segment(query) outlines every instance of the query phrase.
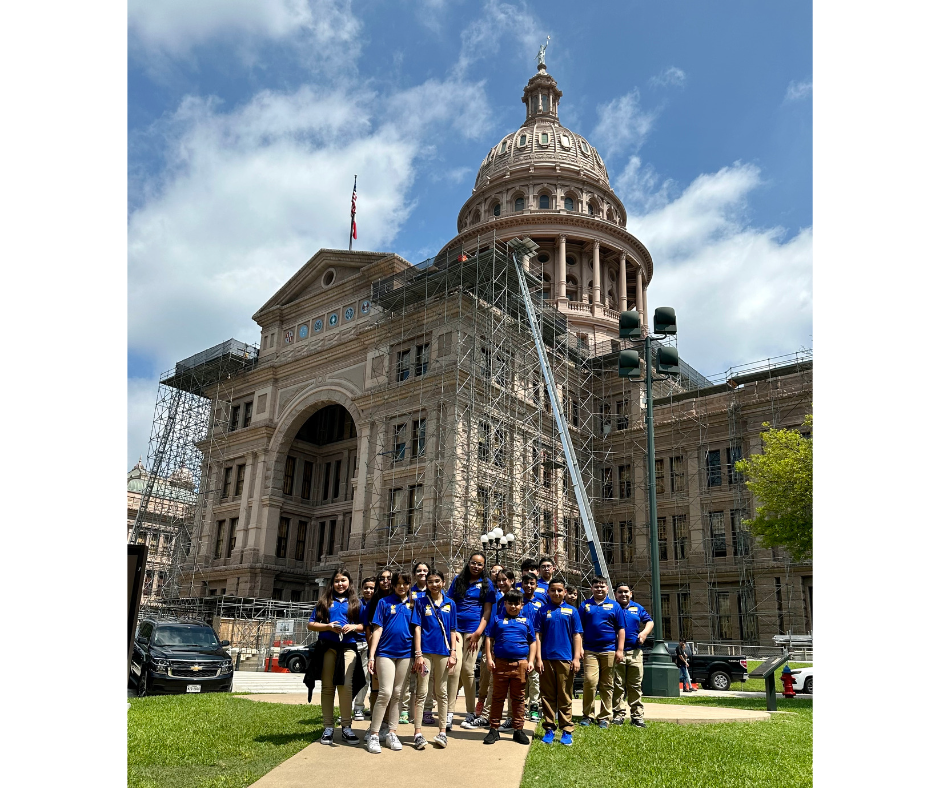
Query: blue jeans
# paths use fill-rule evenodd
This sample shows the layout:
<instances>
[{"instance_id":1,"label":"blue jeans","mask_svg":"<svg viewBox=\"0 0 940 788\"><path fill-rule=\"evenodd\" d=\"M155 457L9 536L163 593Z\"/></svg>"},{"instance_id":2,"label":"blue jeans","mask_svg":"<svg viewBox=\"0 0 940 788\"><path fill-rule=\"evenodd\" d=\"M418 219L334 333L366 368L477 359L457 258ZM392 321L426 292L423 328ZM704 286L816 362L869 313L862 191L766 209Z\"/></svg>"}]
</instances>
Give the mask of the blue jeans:
<instances>
[{"instance_id":1,"label":"blue jeans","mask_svg":"<svg viewBox=\"0 0 940 788\"><path fill-rule=\"evenodd\" d=\"M680 686L685 689L691 689L691 678L687 666L683 665L678 665L680 676Z\"/></svg>"}]
</instances>

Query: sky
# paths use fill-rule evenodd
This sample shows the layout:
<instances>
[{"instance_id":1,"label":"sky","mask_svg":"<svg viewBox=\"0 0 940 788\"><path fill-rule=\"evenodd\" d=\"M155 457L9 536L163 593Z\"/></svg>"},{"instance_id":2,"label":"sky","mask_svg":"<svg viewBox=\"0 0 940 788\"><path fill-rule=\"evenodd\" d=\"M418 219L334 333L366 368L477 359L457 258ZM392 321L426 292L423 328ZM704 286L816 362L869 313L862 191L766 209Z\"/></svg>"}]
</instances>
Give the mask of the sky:
<instances>
[{"instance_id":1,"label":"sky","mask_svg":"<svg viewBox=\"0 0 940 788\"><path fill-rule=\"evenodd\" d=\"M164 0L160 3L131 0L128 4L128 448L128 467L146 453L159 378L174 362L231 337L256 344L260 330L250 316L320 248L346 248L353 173L358 175L358 237L355 248L396 253L415 263L435 254L456 232L456 218L488 149L523 122L522 89L535 71L538 48L550 34L545 63L561 89L560 122L596 145L628 213L627 226L651 251L655 267L648 303L676 308L682 358L708 376L731 367L812 347L813 141L812 6L810 2L648 2L633 0L587 4L575 12L570 3L439 0L352 2L341 0Z\"/></svg>"}]
</instances>

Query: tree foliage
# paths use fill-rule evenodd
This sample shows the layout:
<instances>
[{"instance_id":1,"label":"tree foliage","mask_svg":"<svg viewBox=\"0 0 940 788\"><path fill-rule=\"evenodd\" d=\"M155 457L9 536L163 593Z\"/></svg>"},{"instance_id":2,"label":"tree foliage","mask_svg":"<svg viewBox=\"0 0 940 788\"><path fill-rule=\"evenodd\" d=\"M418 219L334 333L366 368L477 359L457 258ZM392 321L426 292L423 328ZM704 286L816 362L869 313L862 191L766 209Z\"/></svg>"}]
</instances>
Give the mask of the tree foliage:
<instances>
[{"instance_id":1,"label":"tree foliage","mask_svg":"<svg viewBox=\"0 0 940 788\"><path fill-rule=\"evenodd\" d=\"M759 501L755 518L744 522L760 540L762 547L780 546L787 549L796 562L812 557L813 517L812 436L805 437L797 430L775 429L764 423L766 430L761 435L764 453L739 460L734 468L745 476L746 485ZM806 415L802 427L812 429L812 415Z\"/></svg>"}]
</instances>

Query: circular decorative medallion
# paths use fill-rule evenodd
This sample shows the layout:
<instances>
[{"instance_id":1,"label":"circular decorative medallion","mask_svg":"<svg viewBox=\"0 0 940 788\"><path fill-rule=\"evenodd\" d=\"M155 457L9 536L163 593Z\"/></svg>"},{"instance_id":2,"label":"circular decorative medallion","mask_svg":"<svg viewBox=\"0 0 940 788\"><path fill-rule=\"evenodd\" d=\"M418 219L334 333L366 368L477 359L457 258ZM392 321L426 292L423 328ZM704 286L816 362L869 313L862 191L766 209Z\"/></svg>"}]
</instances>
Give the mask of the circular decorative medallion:
<instances>
[{"instance_id":1,"label":"circular decorative medallion","mask_svg":"<svg viewBox=\"0 0 940 788\"><path fill-rule=\"evenodd\" d=\"M322 330L323 326L323 322L322 319L317 319L314 323L314 324L313 328L314 332L318 332Z\"/></svg>"},{"instance_id":2,"label":"circular decorative medallion","mask_svg":"<svg viewBox=\"0 0 940 788\"><path fill-rule=\"evenodd\" d=\"M347 307L344 312L344 316L347 321L352 319L354 315L354 309L351 307Z\"/></svg>"},{"instance_id":3,"label":"circular decorative medallion","mask_svg":"<svg viewBox=\"0 0 940 788\"><path fill-rule=\"evenodd\" d=\"M338 314L334 313L329 316L329 320L328 321L330 326L335 326L338 322Z\"/></svg>"},{"instance_id":4,"label":"circular decorative medallion","mask_svg":"<svg viewBox=\"0 0 940 788\"><path fill-rule=\"evenodd\" d=\"M361 312L364 314L368 314L371 305L369 300L364 300L361 305Z\"/></svg>"},{"instance_id":5,"label":"circular decorative medallion","mask_svg":"<svg viewBox=\"0 0 940 788\"><path fill-rule=\"evenodd\" d=\"M307 338L309 330L307 324L302 324L299 329L299 339L303 339Z\"/></svg>"}]
</instances>

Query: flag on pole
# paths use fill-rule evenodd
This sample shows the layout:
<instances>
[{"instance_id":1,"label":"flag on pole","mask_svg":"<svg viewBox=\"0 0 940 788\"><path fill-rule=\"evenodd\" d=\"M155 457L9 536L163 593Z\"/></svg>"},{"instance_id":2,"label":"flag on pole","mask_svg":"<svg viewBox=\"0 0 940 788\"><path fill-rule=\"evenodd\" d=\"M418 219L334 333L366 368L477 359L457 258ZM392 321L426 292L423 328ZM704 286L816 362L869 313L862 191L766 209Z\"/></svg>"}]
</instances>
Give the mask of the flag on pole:
<instances>
[{"instance_id":1,"label":"flag on pole","mask_svg":"<svg viewBox=\"0 0 940 788\"><path fill-rule=\"evenodd\" d=\"M357 192L356 194L357 175L354 175L354 186L351 199L351 219L350 240L349 247L351 252L352 240L357 238L356 213Z\"/></svg>"}]
</instances>

